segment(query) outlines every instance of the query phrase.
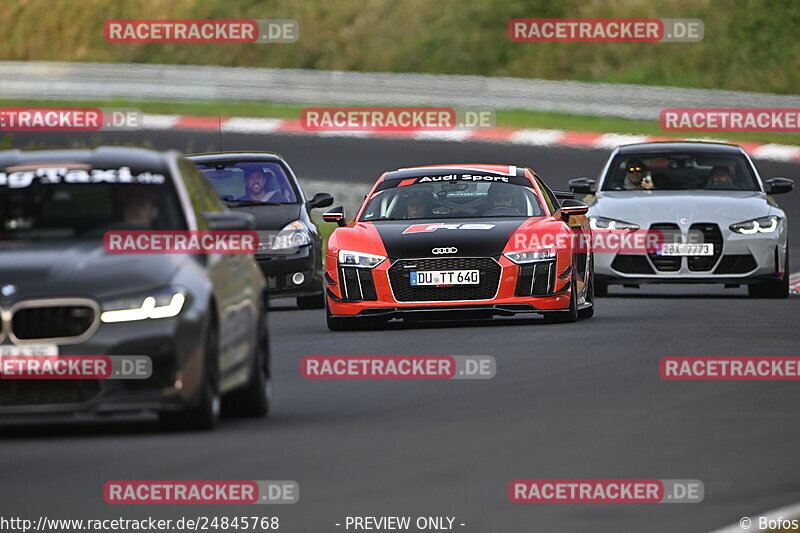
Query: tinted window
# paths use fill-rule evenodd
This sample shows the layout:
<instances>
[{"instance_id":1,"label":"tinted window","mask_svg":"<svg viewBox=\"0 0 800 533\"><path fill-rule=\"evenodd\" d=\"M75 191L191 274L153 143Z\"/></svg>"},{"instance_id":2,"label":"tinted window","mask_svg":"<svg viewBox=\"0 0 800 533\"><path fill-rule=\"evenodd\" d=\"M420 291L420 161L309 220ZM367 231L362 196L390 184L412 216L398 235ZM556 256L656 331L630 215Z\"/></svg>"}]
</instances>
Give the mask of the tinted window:
<instances>
[{"instance_id":1,"label":"tinted window","mask_svg":"<svg viewBox=\"0 0 800 533\"><path fill-rule=\"evenodd\" d=\"M536 177L536 181L541 191L542 191L551 214L556 212L560 208L560 204L558 200L554 194L550 189L540 178Z\"/></svg>"},{"instance_id":2,"label":"tinted window","mask_svg":"<svg viewBox=\"0 0 800 533\"><path fill-rule=\"evenodd\" d=\"M662 153L629 155L618 155L611 164L607 178L604 182L602 190L633 190L643 188L650 188L655 191L662 190L759 190L754 176L746 160L741 155L734 155L695 151L667 154ZM653 184L642 187L639 182Z\"/></svg>"},{"instance_id":3,"label":"tinted window","mask_svg":"<svg viewBox=\"0 0 800 533\"><path fill-rule=\"evenodd\" d=\"M430 218L473 218L507 216L544 216L537 196L531 188L507 183L468 182L464 181L445 182L415 184L382 190L372 197L365 208L362 220L404 220Z\"/></svg>"},{"instance_id":4,"label":"tinted window","mask_svg":"<svg viewBox=\"0 0 800 533\"><path fill-rule=\"evenodd\" d=\"M186 226L172 181L164 171L123 166L115 168L92 169L87 165L74 164L60 167L33 165L0 169L0 240L99 238L108 230L184 230Z\"/></svg>"},{"instance_id":5,"label":"tinted window","mask_svg":"<svg viewBox=\"0 0 800 533\"><path fill-rule=\"evenodd\" d=\"M297 195L282 165L276 162L251 161L245 162L234 162L204 163L196 162L201 170L211 182L220 197L229 201L237 200L270 203L297 203Z\"/></svg>"}]
</instances>

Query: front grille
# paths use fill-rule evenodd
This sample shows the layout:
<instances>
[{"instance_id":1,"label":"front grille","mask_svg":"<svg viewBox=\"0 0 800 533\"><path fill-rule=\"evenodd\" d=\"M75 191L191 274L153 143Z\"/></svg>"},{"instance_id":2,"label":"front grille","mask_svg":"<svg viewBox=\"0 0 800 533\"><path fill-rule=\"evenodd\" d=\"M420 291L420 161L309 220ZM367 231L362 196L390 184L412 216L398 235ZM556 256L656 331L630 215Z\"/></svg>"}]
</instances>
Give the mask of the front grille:
<instances>
[{"instance_id":1,"label":"front grille","mask_svg":"<svg viewBox=\"0 0 800 533\"><path fill-rule=\"evenodd\" d=\"M100 393L101 387L99 380L14 380L0 380L0 407L13 406L76 403L82 403L90 400Z\"/></svg>"},{"instance_id":2,"label":"front grille","mask_svg":"<svg viewBox=\"0 0 800 533\"><path fill-rule=\"evenodd\" d=\"M519 268L518 281L515 294L518 296L538 296L552 293L555 279L555 261L548 261L522 265Z\"/></svg>"},{"instance_id":3,"label":"front grille","mask_svg":"<svg viewBox=\"0 0 800 533\"><path fill-rule=\"evenodd\" d=\"M388 271L390 283L396 300L402 302L425 301L452 301L485 300L493 298L497 292L500 280L502 268L493 258L472 258L452 257L450 258L422 259L407 259L395 261ZM459 285L443 287L435 286L410 286L410 271L439 271L441 270L480 270L480 283L475 285Z\"/></svg>"},{"instance_id":4,"label":"front grille","mask_svg":"<svg viewBox=\"0 0 800 533\"><path fill-rule=\"evenodd\" d=\"M732 254L723 256L717 268L715 269L714 274L741 274L749 272L753 270L758 266L754 258L751 254L733 255Z\"/></svg>"},{"instance_id":5,"label":"front grille","mask_svg":"<svg viewBox=\"0 0 800 533\"><path fill-rule=\"evenodd\" d=\"M723 238L720 229L716 224L704 223L696 223L691 226L690 232L701 232L702 234L704 243L712 243L714 248L714 252L713 256L687 256L689 270L696 271L708 271L712 269L721 255L723 243Z\"/></svg>"},{"instance_id":6,"label":"front grille","mask_svg":"<svg viewBox=\"0 0 800 533\"><path fill-rule=\"evenodd\" d=\"M611 266L614 270L628 274L653 274L655 273L645 257L641 255L630 255L618 254L615 258Z\"/></svg>"},{"instance_id":7,"label":"front grille","mask_svg":"<svg viewBox=\"0 0 800 533\"><path fill-rule=\"evenodd\" d=\"M373 279L372 270L363 268L347 267L341 267L339 273L340 280L342 283L344 299L354 301L377 300L377 298Z\"/></svg>"},{"instance_id":8,"label":"front grille","mask_svg":"<svg viewBox=\"0 0 800 533\"><path fill-rule=\"evenodd\" d=\"M12 332L19 340L78 337L86 333L93 324L96 318L94 309L84 305L64 305L60 306L32 307L15 310L12 319Z\"/></svg>"},{"instance_id":9,"label":"front grille","mask_svg":"<svg viewBox=\"0 0 800 533\"><path fill-rule=\"evenodd\" d=\"M654 266L660 271L667 271L672 272L680 270L682 257L678 256L674 257L669 256L665 257L651 252L648 255ZM663 235L662 243L682 243L681 234L678 225L670 223L651 224L650 231L660 231Z\"/></svg>"}]
</instances>

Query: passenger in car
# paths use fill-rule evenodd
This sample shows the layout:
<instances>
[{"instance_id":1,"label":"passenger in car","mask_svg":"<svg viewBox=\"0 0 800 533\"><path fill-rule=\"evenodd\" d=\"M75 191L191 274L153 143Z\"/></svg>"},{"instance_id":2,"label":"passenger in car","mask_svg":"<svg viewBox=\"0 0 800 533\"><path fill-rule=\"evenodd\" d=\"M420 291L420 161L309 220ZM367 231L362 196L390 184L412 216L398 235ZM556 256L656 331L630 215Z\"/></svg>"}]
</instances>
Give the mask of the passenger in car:
<instances>
[{"instance_id":1,"label":"passenger in car","mask_svg":"<svg viewBox=\"0 0 800 533\"><path fill-rule=\"evenodd\" d=\"M730 189L737 188L734 183L732 178L726 166L715 166L710 173L706 186L707 189Z\"/></svg>"}]
</instances>

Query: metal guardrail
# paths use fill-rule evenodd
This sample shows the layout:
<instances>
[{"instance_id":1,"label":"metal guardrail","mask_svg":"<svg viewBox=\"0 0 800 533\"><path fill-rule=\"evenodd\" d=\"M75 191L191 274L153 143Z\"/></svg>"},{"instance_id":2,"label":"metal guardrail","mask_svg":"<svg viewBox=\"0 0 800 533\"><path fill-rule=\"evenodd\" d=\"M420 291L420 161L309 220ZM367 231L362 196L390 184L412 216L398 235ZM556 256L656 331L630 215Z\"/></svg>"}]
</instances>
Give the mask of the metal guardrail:
<instances>
[{"instance_id":1,"label":"metal guardrail","mask_svg":"<svg viewBox=\"0 0 800 533\"><path fill-rule=\"evenodd\" d=\"M102 63L29 62L0 61L0 98L19 98L84 100L113 98L163 100L208 100L263 101L300 104L353 105L440 106L475 109L519 109L638 119L657 119L663 108L708 107L712 108L753 107L800 108L800 96L729 91L529 79L453 75L378 73L284 69L173 65Z\"/></svg>"}]
</instances>

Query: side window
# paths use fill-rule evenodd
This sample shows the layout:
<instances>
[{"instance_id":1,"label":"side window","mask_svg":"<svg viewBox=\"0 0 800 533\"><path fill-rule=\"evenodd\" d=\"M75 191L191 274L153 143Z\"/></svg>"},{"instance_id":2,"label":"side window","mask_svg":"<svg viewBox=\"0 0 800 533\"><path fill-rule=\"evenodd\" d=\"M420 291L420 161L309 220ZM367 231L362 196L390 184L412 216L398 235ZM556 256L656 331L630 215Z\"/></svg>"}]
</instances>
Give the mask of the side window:
<instances>
[{"instance_id":1,"label":"side window","mask_svg":"<svg viewBox=\"0 0 800 533\"><path fill-rule=\"evenodd\" d=\"M537 176L535 176L536 183L543 194L549 210L549 212L551 215L556 212L560 208L560 204L558 200L548 186L542 182L542 180Z\"/></svg>"},{"instance_id":2,"label":"side window","mask_svg":"<svg viewBox=\"0 0 800 533\"><path fill-rule=\"evenodd\" d=\"M194 210L197 215L198 228L202 230L208 229L205 221L202 219L201 214L205 212L223 212L228 210L219 198L216 191L197 168L186 160L180 159L178 165L185 184Z\"/></svg>"}]
</instances>

